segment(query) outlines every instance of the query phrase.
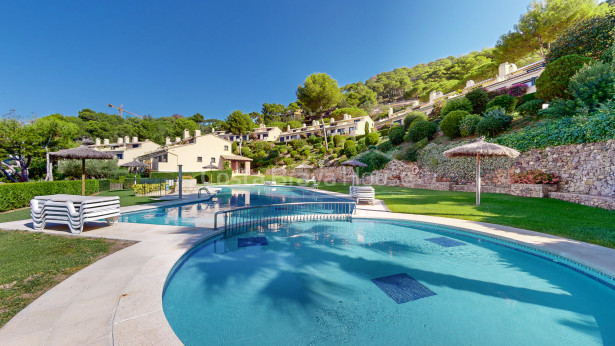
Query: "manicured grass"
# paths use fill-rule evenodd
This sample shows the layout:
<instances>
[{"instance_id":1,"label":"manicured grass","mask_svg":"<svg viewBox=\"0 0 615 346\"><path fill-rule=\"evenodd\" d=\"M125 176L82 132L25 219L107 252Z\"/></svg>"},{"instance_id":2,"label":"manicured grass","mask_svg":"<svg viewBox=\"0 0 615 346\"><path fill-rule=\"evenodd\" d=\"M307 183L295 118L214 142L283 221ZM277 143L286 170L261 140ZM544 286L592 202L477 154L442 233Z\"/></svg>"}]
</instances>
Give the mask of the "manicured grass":
<instances>
[{"instance_id":1,"label":"manicured grass","mask_svg":"<svg viewBox=\"0 0 615 346\"><path fill-rule=\"evenodd\" d=\"M615 211L611 211L547 198L529 198L519 197L502 194L492 194L486 193L481 195L481 206L475 206L475 194L466 192L437 191L384 186L374 186L376 193L376 198L382 199L393 212L428 215L485 222L521 228L555 235L608 247L615 248ZM348 184L332 184L320 183L320 189L348 194Z\"/></svg>"},{"instance_id":2,"label":"manicured grass","mask_svg":"<svg viewBox=\"0 0 615 346\"><path fill-rule=\"evenodd\" d=\"M105 256L133 244L132 242L96 238L61 236L21 231L0 231L0 328L22 309L45 292L72 274Z\"/></svg>"},{"instance_id":3,"label":"manicured grass","mask_svg":"<svg viewBox=\"0 0 615 346\"><path fill-rule=\"evenodd\" d=\"M21 220L29 219L30 217L30 208L26 208L22 209L0 213L0 223Z\"/></svg>"}]
</instances>

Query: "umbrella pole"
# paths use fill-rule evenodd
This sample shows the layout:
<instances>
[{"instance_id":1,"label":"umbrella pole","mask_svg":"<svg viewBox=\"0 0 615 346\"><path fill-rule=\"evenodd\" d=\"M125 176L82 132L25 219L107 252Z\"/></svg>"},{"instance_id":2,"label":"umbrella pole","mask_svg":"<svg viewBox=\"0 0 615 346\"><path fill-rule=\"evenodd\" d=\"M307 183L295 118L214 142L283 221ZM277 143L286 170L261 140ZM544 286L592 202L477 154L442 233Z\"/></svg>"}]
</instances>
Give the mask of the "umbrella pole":
<instances>
[{"instance_id":1,"label":"umbrella pole","mask_svg":"<svg viewBox=\"0 0 615 346\"><path fill-rule=\"evenodd\" d=\"M480 170L480 157L477 153L476 164L476 205L479 206L480 204L481 181Z\"/></svg>"},{"instance_id":2,"label":"umbrella pole","mask_svg":"<svg viewBox=\"0 0 615 346\"><path fill-rule=\"evenodd\" d=\"M85 159L82 159L82 196L85 196Z\"/></svg>"}]
</instances>

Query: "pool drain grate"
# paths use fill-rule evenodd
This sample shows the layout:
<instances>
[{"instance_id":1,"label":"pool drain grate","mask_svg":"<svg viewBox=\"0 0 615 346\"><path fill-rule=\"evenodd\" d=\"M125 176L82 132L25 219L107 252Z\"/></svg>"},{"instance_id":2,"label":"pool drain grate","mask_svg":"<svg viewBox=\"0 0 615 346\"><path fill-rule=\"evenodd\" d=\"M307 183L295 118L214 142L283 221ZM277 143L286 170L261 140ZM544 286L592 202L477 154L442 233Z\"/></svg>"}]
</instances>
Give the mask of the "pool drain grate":
<instances>
[{"instance_id":1,"label":"pool drain grate","mask_svg":"<svg viewBox=\"0 0 615 346\"><path fill-rule=\"evenodd\" d=\"M444 247L450 247L461 246L466 245L466 243L453 239L446 237L437 237L433 238L429 238L424 240L440 245Z\"/></svg>"},{"instance_id":2,"label":"pool drain grate","mask_svg":"<svg viewBox=\"0 0 615 346\"><path fill-rule=\"evenodd\" d=\"M425 286L407 274L403 273L393 275L370 280L380 288L383 292L397 303L400 304L435 295L435 293Z\"/></svg>"},{"instance_id":3,"label":"pool drain grate","mask_svg":"<svg viewBox=\"0 0 615 346\"><path fill-rule=\"evenodd\" d=\"M268 243L266 237L250 237L248 238L238 238L238 247L261 246L266 245L268 245Z\"/></svg>"}]
</instances>

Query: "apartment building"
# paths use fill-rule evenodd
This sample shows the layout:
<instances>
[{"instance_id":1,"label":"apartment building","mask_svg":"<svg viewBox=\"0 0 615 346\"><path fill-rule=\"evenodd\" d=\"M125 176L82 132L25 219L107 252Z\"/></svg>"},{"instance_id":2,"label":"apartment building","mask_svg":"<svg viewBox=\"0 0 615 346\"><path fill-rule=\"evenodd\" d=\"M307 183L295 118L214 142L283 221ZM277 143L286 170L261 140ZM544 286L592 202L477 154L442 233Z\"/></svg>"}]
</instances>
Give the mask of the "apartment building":
<instances>
[{"instance_id":1,"label":"apartment building","mask_svg":"<svg viewBox=\"0 0 615 346\"><path fill-rule=\"evenodd\" d=\"M369 116L365 116L353 118L349 114L344 114L343 119L336 121L331 117L329 124L325 124L325 131L328 136L337 135L344 135L355 136L365 134L365 124L368 124L370 131L374 128L374 122ZM302 136L308 137L311 135L322 136L322 125L319 120L313 120L311 125L309 126L305 124L300 128L292 129L287 126L287 131L282 133L279 137L279 142L285 142L303 138Z\"/></svg>"},{"instance_id":2,"label":"apartment building","mask_svg":"<svg viewBox=\"0 0 615 346\"><path fill-rule=\"evenodd\" d=\"M117 157L119 165L135 160L138 157L144 154L158 149L162 147L158 144L149 140L140 141L137 136L132 138L126 136L123 138L118 138L116 142L111 143L109 139L103 139L102 143L100 138L95 138L95 144L90 146L92 148L101 151L108 152Z\"/></svg>"}]
</instances>

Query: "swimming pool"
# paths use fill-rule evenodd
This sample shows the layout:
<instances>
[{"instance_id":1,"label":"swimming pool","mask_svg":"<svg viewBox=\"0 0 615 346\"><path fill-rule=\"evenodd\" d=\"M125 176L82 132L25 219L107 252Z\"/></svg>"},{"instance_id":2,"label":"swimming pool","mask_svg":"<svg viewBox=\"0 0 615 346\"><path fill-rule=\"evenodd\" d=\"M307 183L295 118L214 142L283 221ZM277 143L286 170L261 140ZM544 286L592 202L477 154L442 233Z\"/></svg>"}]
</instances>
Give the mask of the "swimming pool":
<instances>
[{"instance_id":1,"label":"swimming pool","mask_svg":"<svg viewBox=\"0 0 615 346\"><path fill-rule=\"evenodd\" d=\"M249 186L245 185L225 187L210 200L201 202L193 202L174 206L154 208L142 211L122 214L120 221L125 222L181 226L195 226L196 221L200 218L211 218L214 212L247 206L257 206L275 204L305 202L319 202L348 201L340 198L309 190L293 187L271 186Z\"/></svg>"},{"instance_id":2,"label":"swimming pool","mask_svg":"<svg viewBox=\"0 0 615 346\"><path fill-rule=\"evenodd\" d=\"M352 222L309 222L253 228L244 233L217 237L195 247L179 261L169 275L163 296L164 313L177 336L187 345L206 344L463 344L507 345L530 344L550 345L573 344L615 344L615 292L612 279L586 270L569 261L527 249L514 248L509 244L437 226L406 222L379 220L356 220Z\"/></svg>"}]
</instances>

